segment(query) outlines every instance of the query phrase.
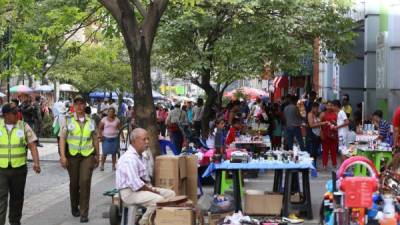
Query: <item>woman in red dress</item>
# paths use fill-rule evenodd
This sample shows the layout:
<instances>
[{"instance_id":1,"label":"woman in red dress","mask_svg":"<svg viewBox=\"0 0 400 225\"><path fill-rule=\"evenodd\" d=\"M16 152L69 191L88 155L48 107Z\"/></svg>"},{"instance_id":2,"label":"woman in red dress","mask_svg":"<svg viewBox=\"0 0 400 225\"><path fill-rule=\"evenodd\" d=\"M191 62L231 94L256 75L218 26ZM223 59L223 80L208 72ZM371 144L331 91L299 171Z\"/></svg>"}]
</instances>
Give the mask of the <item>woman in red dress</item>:
<instances>
[{"instance_id":1,"label":"woman in red dress","mask_svg":"<svg viewBox=\"0 0 400 225\"><path fill-rule=\"evenodd\" d=\"M326 105L326 111L322 113L321 114L320 116L321 122L329 122L327 123L321 127L321 131L322 153L323 168L326 170L328 162L328 158L329 154L331 155L331 159L333 167L336 168L337 164L336 155L337 155L338 145L338 132L336 127L337 119L337 114L333 111L333 107L332 102L328 101Z\"/></svg>"}]
</instances>

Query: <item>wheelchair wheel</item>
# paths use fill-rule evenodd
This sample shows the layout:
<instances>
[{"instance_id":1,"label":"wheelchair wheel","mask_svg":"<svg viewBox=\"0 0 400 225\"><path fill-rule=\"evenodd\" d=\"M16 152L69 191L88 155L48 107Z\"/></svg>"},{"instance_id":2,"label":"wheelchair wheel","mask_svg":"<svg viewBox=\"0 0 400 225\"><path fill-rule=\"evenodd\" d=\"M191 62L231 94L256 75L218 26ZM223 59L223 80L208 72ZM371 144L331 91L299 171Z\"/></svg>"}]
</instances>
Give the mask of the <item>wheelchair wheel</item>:
<instances>
[{"instance_id":1,"label":"wheelchair wheel","mask_svg":"<svg viewBox=\"0 0 400 225\"><path fill-rule=\"evenodd\" d=\"M109 212L110 214L110 225L121 225L121 217L119 209L120 208L116 205L111 205L110 208Z\"/></svg>"}]
</instances>

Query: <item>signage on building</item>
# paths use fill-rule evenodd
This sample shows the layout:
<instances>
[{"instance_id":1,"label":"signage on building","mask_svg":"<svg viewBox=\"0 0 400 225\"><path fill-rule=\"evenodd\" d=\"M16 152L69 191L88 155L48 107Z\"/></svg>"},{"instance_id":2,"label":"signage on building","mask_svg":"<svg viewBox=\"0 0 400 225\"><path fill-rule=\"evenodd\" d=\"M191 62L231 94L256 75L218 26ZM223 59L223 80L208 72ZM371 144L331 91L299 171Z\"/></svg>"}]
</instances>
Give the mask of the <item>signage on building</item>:
<instances>
[{"instance_id":1,"label":"signage on building","mask_svg":"<svg viewBox=\"0 0 400 225\"><path fill-rule=\"evenodd\" d=\"M332 83L332 90L334 94L338 97L339 97L339 75L340 69L339 65L336 61L336 57L334 54L333 58L334 62L333 64Z\"/></svg>"},{"instance_id":2,"label":"signage on building","mask_svg":"<svg viewBox=\"0 0 400 225\"><path fill-rule=\"evenodd\" d=\"M269 80L262 80L262 86L261 84L262 89L268 89L269 87Z\"/></svg>"},{"instance_id":3,"label":"signage on building","mask_svg":"<svg viewBox=\"0 0 400 225\"><path fill-rule=\"evenodd\" d=\"M387 55L388 53L387 48L387 32L380 32L377 37L376 61L376 84L377 94L379 91L379 89L386 89L388 88L387 79L387 63L388 59ZM384 95L385 93L380 92ZM385 90L380 90L383 91Z\"/></svg>"}]
</instances>

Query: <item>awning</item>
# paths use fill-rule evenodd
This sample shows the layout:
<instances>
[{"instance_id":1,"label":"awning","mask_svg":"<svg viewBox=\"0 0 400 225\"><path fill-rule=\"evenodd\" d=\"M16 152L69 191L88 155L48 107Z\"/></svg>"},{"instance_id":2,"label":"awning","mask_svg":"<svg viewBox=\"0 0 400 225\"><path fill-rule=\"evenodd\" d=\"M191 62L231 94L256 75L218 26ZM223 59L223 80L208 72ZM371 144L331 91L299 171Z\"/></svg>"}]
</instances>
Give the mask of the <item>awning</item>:
<instances>
[{"instance_id":1,"label":"awning","mask_svg":"<svg viewBox=\"0 0 400 225\"><path fill-rule=\"evenodd\" d=\"M298 88L304 88L305 86L306 77L304 76L292 76L291 79L291 87Z\"/></svg>"},{"instance_id":2,"label":"awning","mask_svg":"<svg viewBox=\"0 0 400 225\"><path fill-rule=\"evenodd\" d=\"M288 80L288 76L277 76L276 78L275 76L273 83L274 83L274 87L277 88L288 88L288 84L289 84Z\"/></svg>"}]
</instances>

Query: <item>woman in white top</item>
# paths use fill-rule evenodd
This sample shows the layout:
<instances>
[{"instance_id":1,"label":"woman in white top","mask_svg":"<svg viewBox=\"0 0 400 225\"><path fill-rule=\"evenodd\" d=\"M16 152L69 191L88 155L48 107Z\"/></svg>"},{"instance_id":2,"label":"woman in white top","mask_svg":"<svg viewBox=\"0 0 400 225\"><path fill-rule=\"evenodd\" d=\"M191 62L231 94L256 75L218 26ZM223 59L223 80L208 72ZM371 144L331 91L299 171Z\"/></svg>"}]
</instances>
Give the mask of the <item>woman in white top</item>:
<instances>
[{"instance_id":1,"label":"woman in white top","mask_svg":"<svg viewBox=\"0 0 400 225\"><path fill-rule=\"evenodd\" d=\"M350 123L348 118L346 114L342 109L341 104L339 100L335 100L334 102L333 100L334 109L337 114L337 125L339 144L339 151L341 152L342 156L342 160L343 162L347 158L349 153L348 148L348 141L349 125Z\"/></svg>"},{"instance_id":2,"label":"woman in white top","mask_svg":"<svg viewBox=\"0 0 400 225\"><path fill-rule=\"evenodd\" d=\"M102 142L102 152L103 152L100 169L102 171L104 171L104 164L106 160L107 155L112 155L112 166L113 170L115 170L116 160L116 155L118 148L119 143L118 136L119 130L121 126L120 124L120 120L116 117L115 113L115 109L111 106L108 110L108 115L101 120L99 126L99 138Z\"/></svg>"},{"instance_id":3,"label":"woman in white top","mask_svg":"<svg viewBox=\"0 0 400 225\"><path fill-rule=\"evenodd\" d=\"M320 136L321 130L321 126L325 125L327 123L325 122L321 122L319 118L319 105L316 101L312 104L312 108L310 112L308 113L307 118L308 123L307 136L307 148L310 155L314 160L314 166L317 167L317 163L318 151L320 147L321 141Z\"/></svg>"}]
</instances>

